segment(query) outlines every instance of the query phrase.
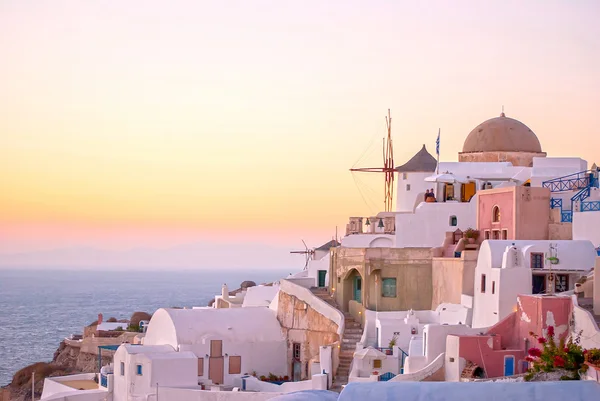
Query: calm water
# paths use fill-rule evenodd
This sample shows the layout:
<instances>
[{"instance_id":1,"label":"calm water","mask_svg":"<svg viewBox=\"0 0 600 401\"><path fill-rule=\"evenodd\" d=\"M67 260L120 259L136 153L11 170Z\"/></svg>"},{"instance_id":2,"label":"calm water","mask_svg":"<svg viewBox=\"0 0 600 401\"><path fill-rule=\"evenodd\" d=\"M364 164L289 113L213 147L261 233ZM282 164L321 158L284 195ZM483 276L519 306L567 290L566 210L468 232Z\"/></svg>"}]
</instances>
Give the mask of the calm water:
<instances>
[{"instance_id":1,"label":"calm water","mask_svg":"<svg viewBox=\"0 0 600 401\"><path fill-rule=\"evenodd\" d=\"M0 386L8 384L17 370L37 361L50 361L61 340L72 333L82 333L83 327L96 320L98 313L103 313L104 317L129 318L134 311L146 311L152 313L160 307L181 306L206 306L208 301L221 291L222 284L226 282L231 290L236 289L243 280L252 280L258 284L272 281L288 276L289 270L274 271L172 271L136 272L98 271L0 270Z\"/></svg>"}]
</instances>

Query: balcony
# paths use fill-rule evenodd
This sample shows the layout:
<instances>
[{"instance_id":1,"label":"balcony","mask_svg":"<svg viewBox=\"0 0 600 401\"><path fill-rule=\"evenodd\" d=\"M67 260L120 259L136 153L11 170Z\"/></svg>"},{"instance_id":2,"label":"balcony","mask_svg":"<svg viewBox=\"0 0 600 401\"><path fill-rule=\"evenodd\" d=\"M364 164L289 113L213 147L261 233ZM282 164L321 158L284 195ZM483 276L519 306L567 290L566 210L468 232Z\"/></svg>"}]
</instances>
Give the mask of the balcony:
<instances>
[{"instance_id":1,"label":"balcony","mask_svg":"<svg viewBox=\"0 0 600 401\"><path fill-rule=\"evenodd\" d=\"M385 216L359 217L350 217L349 222L346 227L346 235L367 234L395 234L395 215L387 215Z\"/></svg>"}]
</instances>

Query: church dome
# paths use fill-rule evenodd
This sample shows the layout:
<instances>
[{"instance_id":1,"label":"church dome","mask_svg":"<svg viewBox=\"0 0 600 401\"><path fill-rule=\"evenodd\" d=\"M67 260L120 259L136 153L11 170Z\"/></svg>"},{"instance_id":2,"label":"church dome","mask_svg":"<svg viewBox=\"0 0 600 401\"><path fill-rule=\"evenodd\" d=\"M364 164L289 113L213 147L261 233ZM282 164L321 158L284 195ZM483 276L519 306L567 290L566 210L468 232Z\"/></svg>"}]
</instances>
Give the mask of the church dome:
<instances>
[{"instance_id":1,"label":"church dome","mask_svg":"<svg viewBox=\"0 0 600 401\"><path fill-rule=\"evenodd\" d=\"M534 132L524 124L517 120L506 117L503 112L500 117L493 118L483 122L473 129L467 137L463 146L463 153L480 152L521 152L542 153L540 142Z\"/></svg>"}]
</instances>

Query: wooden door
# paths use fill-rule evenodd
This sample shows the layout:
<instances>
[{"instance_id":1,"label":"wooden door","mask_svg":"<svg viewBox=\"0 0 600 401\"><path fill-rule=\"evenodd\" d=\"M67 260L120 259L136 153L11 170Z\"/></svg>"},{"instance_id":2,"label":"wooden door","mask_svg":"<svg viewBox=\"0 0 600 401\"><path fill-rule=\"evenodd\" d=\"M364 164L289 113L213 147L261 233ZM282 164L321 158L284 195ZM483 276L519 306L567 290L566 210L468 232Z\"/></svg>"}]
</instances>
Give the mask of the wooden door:
<instances>
[{"instance_id":1,"label":"wooden door","mask_svg":"<svg viewBox=\"0 0 600 401\"><path fill-rule=\"evenodd\" d=\"M224 376L224 357L209 357L209 379L215 384L223 384Z\"/></svg>"},{"instance_id":2,"label":"wooden door","mask_svg":"<svg viewBox=\"0 0 600 401\"><path fill-rule=\"evenodd\" d=\"M241 356L229 356L229 374L241 374Z\"/></svg>"},{"instance_id":3,"label":"wooden door","mask_svg":"<svg viewBox=\"0 0 600 401\"><path fill-rule=\"evenodd\" d=\"M210 356L213 357L221 357L222 355L222 340L211 340L211 351Z\"/></svg>"}]
</instances>

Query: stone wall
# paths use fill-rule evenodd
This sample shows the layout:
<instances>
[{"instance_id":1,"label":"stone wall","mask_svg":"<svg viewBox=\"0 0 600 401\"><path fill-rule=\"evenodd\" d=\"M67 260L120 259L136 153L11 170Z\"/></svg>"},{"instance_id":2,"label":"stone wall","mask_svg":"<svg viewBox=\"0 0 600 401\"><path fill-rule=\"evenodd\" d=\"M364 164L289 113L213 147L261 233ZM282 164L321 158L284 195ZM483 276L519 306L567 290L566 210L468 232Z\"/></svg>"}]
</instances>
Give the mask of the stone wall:
<instances>
[{"instance_id":1,"label":"stone wall","mask_svg":"<svg viewBox=\"0 0 600 401\"><path fill-rule=\"evenodd\" d=\"M340 337L338 333L339 328L337 324L317 311L306 302L299 299L295 296L280 290L278 294L278 299L277 316L288 342L288 356L289 376L292 377L293 345L295 342L301 344L302 380L308 379L307 368L310 373L309 361L318 361L319 355L319 347L325 345L332 345L340 341ZM334 362L334 370L338 367ZM315 301L321 301L315 297Z\"/></svg>"},{"instance_id":2,"label":"stone wall","mask_svg":"<svg viewBox=\"0 0 600 401\"><path fill-rule=\"evenodd\" d=\"M498 151L496 152L459 152L459 162L511 162L513 166L533 167L533 157L547 157L545 152L540 153L528 152L502 152Z\"/></svg>"},{"instance_id":3,"label":"stone wall","mask_svg":"<svg viewBox=\"0 0 600 401\"><path fill-rule=\"evenodd\" d=\"M466 295L473 296L475 268L477 263L478 251L463 251L460 258L433 258L432 265L432 298L431 309L435 310L439 304L446 303L461 304L461 295Z\"/></svg>"},{"instance_id":4,"label":"stone wall","mask_svg":"<svg viewBox=\"0 0 600 401\"><path fill-rule=\"evenodd\" d=\"M573 240L573 234L572 223L561 223L561 209L552 209L550 210L549 233L549 240Z\"/></svg>"},{"instance_id":5,"label":"stone wall","mask_svg":"<svg viewBox=\"0 0 600 401\"><path fill-rule=\"evenodd\" d=\"M432 298L432 248L351 248L339 247L332 250L331 283L336 301L344 311L349 311L349 301L355 298L354 284L356 276L360 276L362 282L361 299L360 303L369 310L388 311L414 309L418 310L430 309ZM382 293L382 283L385 278L395 279L396 285L396 296L384 297Z\"/></svg>"}]
</instances>

